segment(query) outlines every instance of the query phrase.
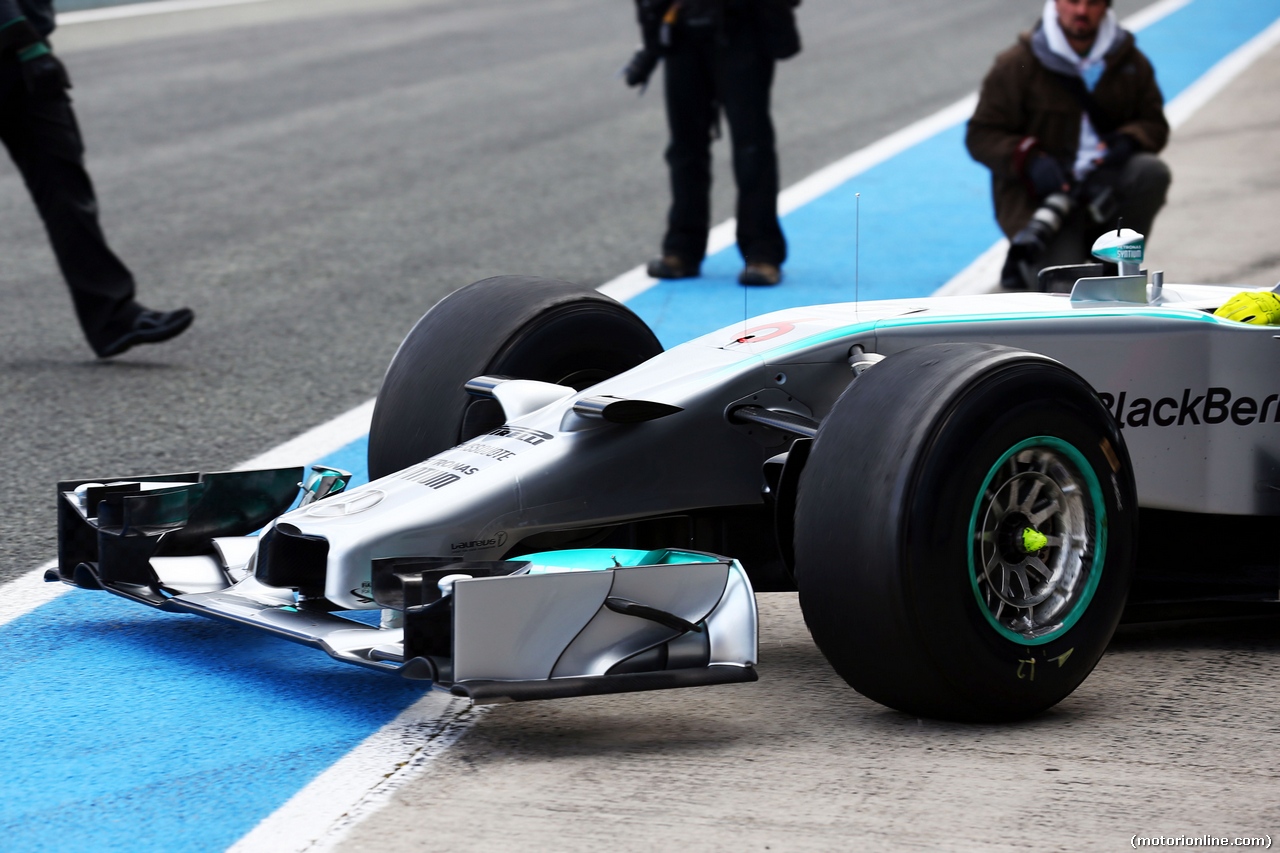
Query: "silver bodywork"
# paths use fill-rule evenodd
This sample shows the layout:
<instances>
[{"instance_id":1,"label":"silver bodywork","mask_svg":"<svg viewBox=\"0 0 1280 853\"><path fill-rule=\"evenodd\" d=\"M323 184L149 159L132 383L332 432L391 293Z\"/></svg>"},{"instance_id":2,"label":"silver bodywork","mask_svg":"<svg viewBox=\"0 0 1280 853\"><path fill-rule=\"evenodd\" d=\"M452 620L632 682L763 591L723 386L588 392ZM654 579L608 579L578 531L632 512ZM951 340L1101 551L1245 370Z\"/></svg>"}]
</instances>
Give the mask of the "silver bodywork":
<instances>
[{"instance_id":1,"label":"silver bodywork","mask_svg":"<svg viewBox=\"0 0 1280 853\"><path fill-rule=\"evenodd\" d=\"M761 465L766 457L786 447L787 435L755 424L733 424L727 414L736 406L754 404L820 421L854 376L850 359L944 341L994 342L1049 355L1077 371L1096 389L1123 425L1143 506L1205 513L1280 515L1280 338L1274 328L1221 320L1208 313L1230 294L1221 287L1166 285L1155 304L1073 300L1065 295L1030 293L809 306L768 314L685 343L617 377L513 419L505 427L395 474L280 519L330 542L325 597L350 609L360 607L372 559L405 555L464 553L473 559L499 559L521 540L544 530L586 527L707 507L761 503ZM577 399L604 396L662 402L682 410L643 424L613 424L575 414Z\"/></svg>"}]
</instances>

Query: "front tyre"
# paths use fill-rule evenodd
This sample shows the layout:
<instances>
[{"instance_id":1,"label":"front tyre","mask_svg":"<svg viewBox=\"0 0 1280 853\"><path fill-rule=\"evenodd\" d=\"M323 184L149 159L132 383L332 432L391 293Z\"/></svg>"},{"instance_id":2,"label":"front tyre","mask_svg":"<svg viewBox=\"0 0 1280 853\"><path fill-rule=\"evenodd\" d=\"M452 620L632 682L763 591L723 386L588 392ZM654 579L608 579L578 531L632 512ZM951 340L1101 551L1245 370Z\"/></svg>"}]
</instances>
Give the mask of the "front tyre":
<instances>
[{"instance_id":1,"label":"front tyre","mask_svg":"<svg viewBox=\"0 0 1280 853\"><path fill-rule=\"evenodd\" d=\"M816 643L842 677L867 697L913 715L968 721L1003 721L1034 715L1067 697L1097 664L1119 621L1132 571L1137 511L1136 490L1123 440L1111 416L1085 381L1058 362L1029 353L984 343L923 346L889 357L852 382L820 429L800 483L796 517L796 577L802 610Z\"/></svg>"}]
</instances>

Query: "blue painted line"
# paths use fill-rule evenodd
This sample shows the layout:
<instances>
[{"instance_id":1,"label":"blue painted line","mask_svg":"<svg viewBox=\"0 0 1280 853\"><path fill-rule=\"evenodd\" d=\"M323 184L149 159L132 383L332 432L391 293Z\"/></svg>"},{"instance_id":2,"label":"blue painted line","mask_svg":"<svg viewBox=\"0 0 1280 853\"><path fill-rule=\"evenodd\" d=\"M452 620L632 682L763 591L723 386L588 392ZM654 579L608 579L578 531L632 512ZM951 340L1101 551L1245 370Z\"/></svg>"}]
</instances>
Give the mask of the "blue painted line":
<instances>
[{"instance_id":1,"label":"blue painted line","mask_svg":"<svg viewBox=\"0 0 1280 853\"><path fill-rule=\"evenodd\" d=\"M420 686L334 662L320 652L216 622L152 611L103 593L74 591L0 628L0 768L0 848L18 851L213 851L227 848L348 751L422 695ZM951 128L863 174L783 219L793 249L786 282L777 289L745 289L736 284L738 255L730 249L709 257L699 280L661 284L631 302L669 346L732 322L746 310L749 315L806 304L851 300L854 296L854 192L862 192L859 298L926 296L996 240L985 170L970 161L962 146L963 127ZM1167 98L1178 94L1223 57L1280 17L1280 0L1198 0L1140 33L1139 42L1155 62ZM323 462L349 470L365 483L367 438L328 456Z\"/></svg>"},{"instance_id":2,"label":"blue painted line","mask_svg":"<svg viewBox=\"0 0 1280 853\"><path fill-rule=\"evenodd\" d=\"M663 282L627 303L652 326L667 348L745 317L802 305L927 295L935 291L1001 236L990 211L989 173L964 154L962 125L941 132L782 218L790 253L784 282L778 287L744 288L735 281L742 263L735 245L706 258L700 279ZM861 193L860 214L855 193ZM855 236L855 217L861 220Z\"/></svg>"},{"instance_id":3,"label":"blue painted line","mask_svg":"<svg viewBox=\"0 0 1280 853\"><path fill-rule=\"evenodd\" d=\"M944 131L860 175L782 219L790 248L784 283L774 288L743 288L735 282L742 263L735 245L706 258L702 278L663 282L627 303L652 326L667 348L746 317L798 306L865 299L924 297L938 289L1001 236L993 217L988 170L971 160L963 146L964 124ZM1175 97L1226 56L1280 18L1280 0L1196 0L1138 33L1139 47L1152 59L1166 101ZM856 193L861 193L860 248L855 245Z\"/></svg>"},{"instance_id":4,"label":"blue painted line","mask_svg":"<svg viewBox=\"0 0 1280 853\"><path fill-rule=\"evenodd\" d=\"M225 849L358 743L422 695L420 685L339 663L314 650L197 617L156 612L108 594L74 590L0 630L0 696L4 697L0 720L0 848L13 851L206 851Z\"/></svg>"}]
</instances>

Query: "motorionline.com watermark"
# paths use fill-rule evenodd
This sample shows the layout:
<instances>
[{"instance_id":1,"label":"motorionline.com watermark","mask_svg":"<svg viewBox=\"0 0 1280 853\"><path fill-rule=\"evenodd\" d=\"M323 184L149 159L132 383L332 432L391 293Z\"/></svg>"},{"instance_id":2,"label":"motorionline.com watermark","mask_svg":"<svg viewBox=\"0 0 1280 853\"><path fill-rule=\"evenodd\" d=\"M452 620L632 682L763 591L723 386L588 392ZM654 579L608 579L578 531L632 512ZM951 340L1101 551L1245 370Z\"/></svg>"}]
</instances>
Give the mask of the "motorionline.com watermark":
<instances>
[{"instance_id":1,"label":"motorionline.com watermark","mask_svg":"<svg viewBox=\"0 0 1280 853\"><path fill-rule=\"evenodd\" d=\"M1245 847L1269 850L1273 844L1270 834L1259 836L1214 836L1210 835L1196 836L1183 835L1173 836L1141 836L1137 835L1131 836L1131 845L1134 849L1145 847Z\"/></svg>"}]
</instances>

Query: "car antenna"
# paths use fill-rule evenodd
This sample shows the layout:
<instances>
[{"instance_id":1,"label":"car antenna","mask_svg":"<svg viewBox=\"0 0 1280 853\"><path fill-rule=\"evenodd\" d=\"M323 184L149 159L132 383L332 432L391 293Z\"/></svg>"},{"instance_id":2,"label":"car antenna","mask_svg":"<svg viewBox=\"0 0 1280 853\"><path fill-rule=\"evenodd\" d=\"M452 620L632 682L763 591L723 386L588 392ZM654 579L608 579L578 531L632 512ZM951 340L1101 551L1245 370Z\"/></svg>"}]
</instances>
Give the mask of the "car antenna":
<instances>
[{"instance_id":1,"label":"car antenna","mask_svg":"<svg viewBox=\"0 0 1280 853\"><path fill-rule=\"evenodd\" d=\"M855 194L855 313L856 311L856 306L859 300L860 276L860 191Z\"/></svg>"}]
</instances>

